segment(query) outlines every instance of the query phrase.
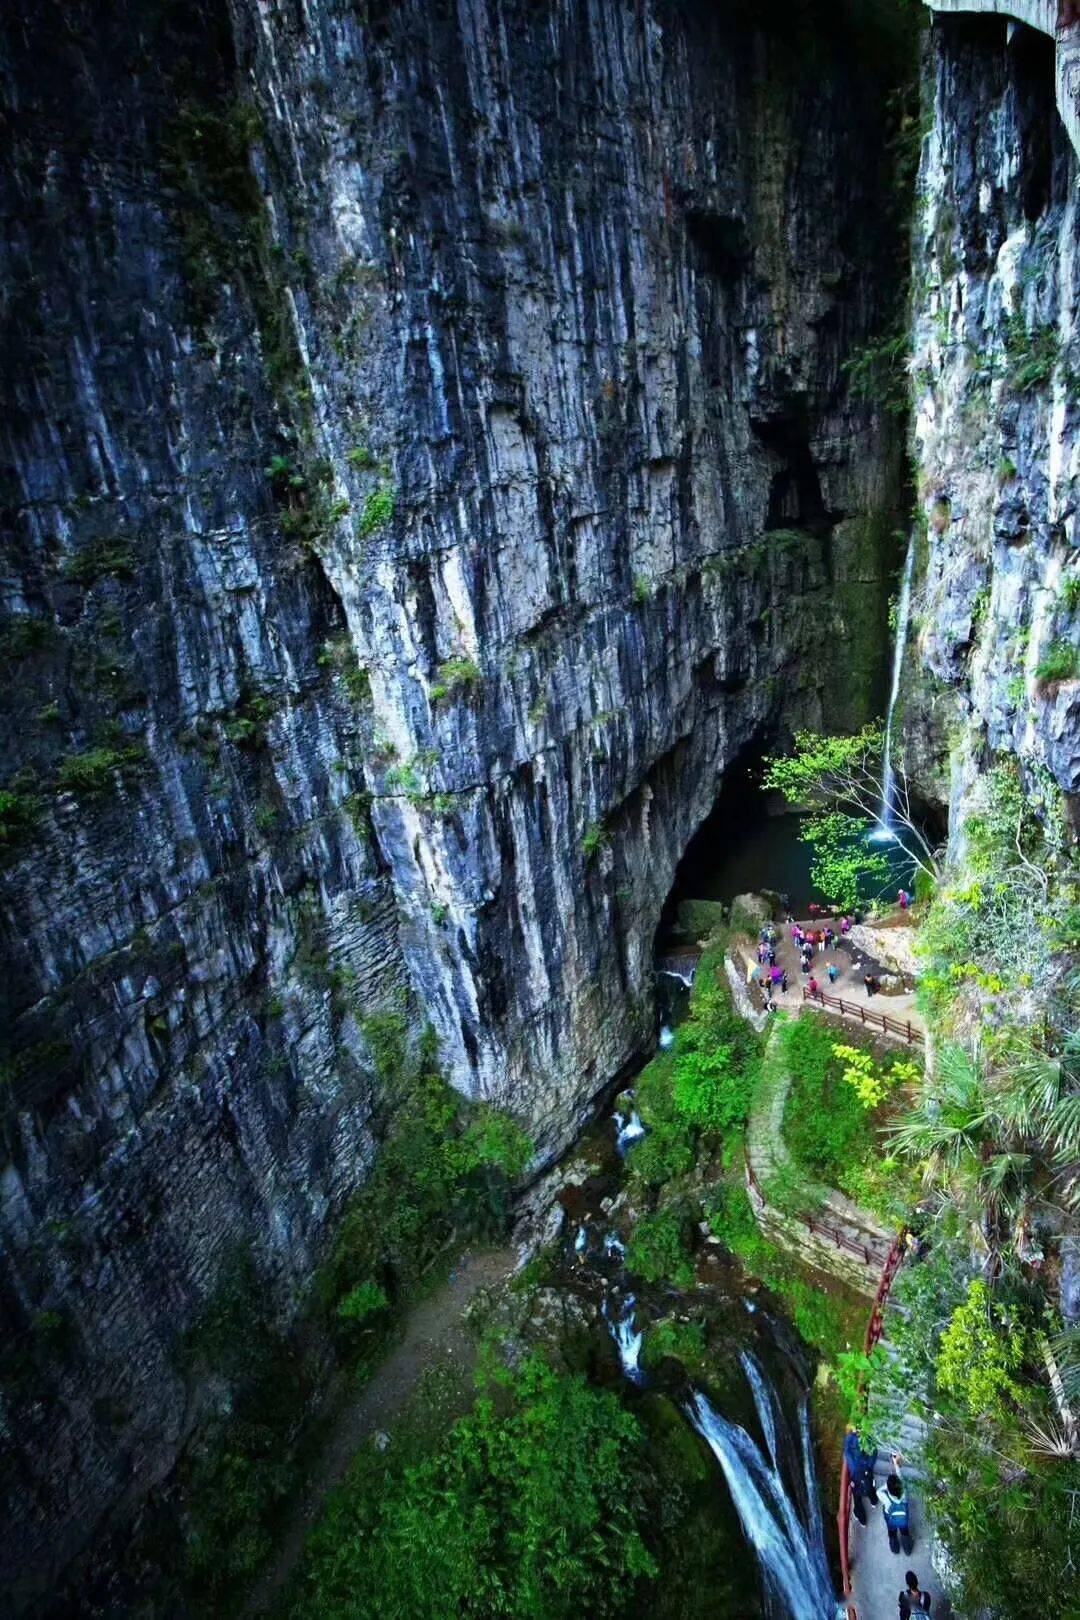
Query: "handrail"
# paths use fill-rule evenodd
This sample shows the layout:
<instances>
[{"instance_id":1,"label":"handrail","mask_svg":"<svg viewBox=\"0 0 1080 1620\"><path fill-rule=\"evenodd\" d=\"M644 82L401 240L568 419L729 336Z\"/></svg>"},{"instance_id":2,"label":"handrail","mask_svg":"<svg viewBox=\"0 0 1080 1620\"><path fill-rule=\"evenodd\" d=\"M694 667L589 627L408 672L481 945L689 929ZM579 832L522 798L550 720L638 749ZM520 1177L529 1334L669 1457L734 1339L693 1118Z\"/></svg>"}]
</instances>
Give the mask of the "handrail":
<instances>
[{"instance_id":1,"label":"handrail","mask_svg":"<svg viewBox=\"0 0 1080 1620\"><path fill-rule=\"evenodd\" d=\"M864 1337L864 1350L868 1356L883 1336L884 1328L884 1311L895 1276L902 1262L907 1228L902 1226L893 1242L881 1274ZM851 1511L851 1480L846 1458L842 1462L837 1523L844 1599L846 1603L848 1620L858 1620L857 1611L851 1599L850 1527Z\"/></svg>"},{"instance_id":2,"label":"handrail","mask_svg":"<svg viewBox=\"0 0 1080 1620\"><path fill-rule=\"evenodd\" d=\"M835 1008L845 1015L858 1015L863 1023L903 1037L910 1043L924 1041L924 1032L909 1020L903 1022L870 1010L861 1004L848 1002L841 997L833 996L819 990L815 992L803 986L803 1002L816 1002L824 1008Z\"/></svg>"},{"instance_id":3,"label":"handrail","mask_svg":"<svg viewBox=\"0 0 1080 1620\"><path fill-rule=\"evenodd\" d=\"M868 1243L860 1243L850 1237L837 1225L820 1219L806 1212L794 1212L793 1218L800 1220L810 1231L824 1236L836 1246L856 1255L868 1266L879 1260L881 1255ZM747 1185L752 1197L760 1208L765 1207L767 1201L762 1186L747 1156L745 1163Z\"/></svg>"}]
</instances>

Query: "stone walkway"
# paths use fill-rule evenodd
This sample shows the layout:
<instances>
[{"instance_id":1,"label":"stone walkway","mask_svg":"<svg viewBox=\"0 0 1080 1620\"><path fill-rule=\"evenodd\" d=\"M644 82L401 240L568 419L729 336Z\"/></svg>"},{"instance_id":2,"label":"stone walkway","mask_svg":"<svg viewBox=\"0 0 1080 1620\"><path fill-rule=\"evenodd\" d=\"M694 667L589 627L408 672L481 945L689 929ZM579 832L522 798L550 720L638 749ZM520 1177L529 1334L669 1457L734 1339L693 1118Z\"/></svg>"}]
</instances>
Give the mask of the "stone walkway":
<instances>
[{"instance_id":1,"label":"stone walkway","mask_svg":"<svg viewBox=\"0 0 1080 1620\"><path fill-rule=\"evenodd\" d=\"M833 950L815 952L813 973L823 991L866 1006L867 1010L904 1022L910 1021L913 1027L925 1033L924 1020L916 1005L914 992L869 996L862 980L867 971L878 966L863 952L853 951L847 943L841 943ZM810 975L801 973L799 953L791 937L790 925L777 923L777 965L787 970L789 982L787 993L777 990L775 996L778 1006L794 1009L804 1006L803 990L809 983ZM826 968L831 961L840 969L836 984L830 984ZM804 929L819 928L819 924L812 918L800 922ZM858 1024L862 1022L855 1015L844 1014ZM750 962L754 962L755 940L751 948ZM760 998L754 991L755 1007L760 1004ZM833 1009L824 1009L834 1016L842 1016ZM747 963L743 959L742 972L745 979Z\"/></svg>"}]
</instances>

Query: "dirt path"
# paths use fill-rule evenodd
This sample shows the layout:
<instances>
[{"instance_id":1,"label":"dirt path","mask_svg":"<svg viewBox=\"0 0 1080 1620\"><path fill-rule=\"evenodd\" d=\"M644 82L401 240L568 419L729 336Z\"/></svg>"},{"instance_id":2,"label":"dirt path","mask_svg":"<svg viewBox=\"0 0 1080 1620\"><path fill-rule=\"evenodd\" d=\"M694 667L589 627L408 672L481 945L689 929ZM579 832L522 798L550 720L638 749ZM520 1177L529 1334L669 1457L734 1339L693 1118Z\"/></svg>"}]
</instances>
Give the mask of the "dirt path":
<instances>
[{"instance_id":1,"label":"dirt path","mask_svg":"<svg viewBox=\"0 0 1080 1620\"><path fill-rule=\"evenodd\" d=\"M447 1280L409 1314L403 1338L355 1396L342 1402L325 1448L314 1464L294 1516L282 1536L276 1561L264 1574L248 1602L246 1613L263 1616L271 1611L300 1556L327 1494L342 1481L352 1458L367 1437L390 1424L407 1403L423 1373L438 1362L448 1360L467 1370L475 1359L475 1343L464 1322L465 1309L480 1289L499 1285L510 1275L517 1261L516 1249L471 1251L459 1259Z\"/></svg>"}]
</instances>

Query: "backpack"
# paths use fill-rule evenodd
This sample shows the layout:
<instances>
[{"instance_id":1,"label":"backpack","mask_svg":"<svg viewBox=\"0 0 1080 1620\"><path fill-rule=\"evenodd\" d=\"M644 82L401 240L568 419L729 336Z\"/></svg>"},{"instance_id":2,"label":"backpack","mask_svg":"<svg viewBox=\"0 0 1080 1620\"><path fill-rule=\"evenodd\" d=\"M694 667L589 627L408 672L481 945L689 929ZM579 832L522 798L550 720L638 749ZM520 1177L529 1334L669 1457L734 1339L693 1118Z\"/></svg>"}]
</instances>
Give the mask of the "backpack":
<instances>
[{"instance_id":1,"label":"backpack","mask_svg":"<svg viewBox=\"0 0 1080 1620\"><path fill-rule=\"evenodd\" d=\"M905 1493L898 1499L892 1497L887 1489L882 1497L884 1518L888 1525L897 1529L907 1529L909 1522L909 1501Z\"/></svg>"}]
</instances>

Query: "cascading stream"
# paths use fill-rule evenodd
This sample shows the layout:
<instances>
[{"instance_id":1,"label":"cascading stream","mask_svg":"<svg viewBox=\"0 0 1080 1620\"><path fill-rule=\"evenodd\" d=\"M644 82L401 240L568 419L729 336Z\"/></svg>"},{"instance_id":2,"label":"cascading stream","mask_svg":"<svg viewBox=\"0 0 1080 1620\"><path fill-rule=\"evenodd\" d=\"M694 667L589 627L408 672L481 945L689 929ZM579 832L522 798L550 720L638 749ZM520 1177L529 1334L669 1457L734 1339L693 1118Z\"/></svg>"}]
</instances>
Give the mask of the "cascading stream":
<instances>
[{"instance_id":1,"label":"cascading stream","mask_svg":"<svg viewBox=\"0 0 1080 1620\"><path fill-rule=\"evenodd\" d=\"M801 1425L802 1467L799 1494L807 1494L799 1513L774 1457L768 1459L743 1427L725 1418L697 1391L686 1411L720 1463L746 1536L758 1557L767 1594L782 1620L832 1620L838 1604L829 1578L820 1517L816 1503L816 1480L809 1443L809 1425ZM775 1411L762 1374L744 1355L742 1361L750 1380L770 1451L776 1443ZM769 1412L768 1427L762 1414Z\"/></svg>"},{"instance_id":2,"label":"cascading stream","mask_svg":"<svg viewBox=\"0 0 1080 1620\"><path fill-rule=\"evenodd\" d=\"M891 739L894 714L899 695L906 642L910 618L912 588L915 560L915 535L912 531L907 550L898 605L891 685L885 725L881 804L877 828L872 836L877 842L895 839L893 824L895 790L895 773L891 756Z\"/></svg>"}]
</instances>

